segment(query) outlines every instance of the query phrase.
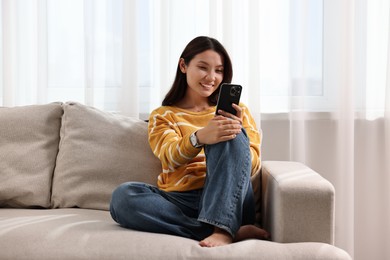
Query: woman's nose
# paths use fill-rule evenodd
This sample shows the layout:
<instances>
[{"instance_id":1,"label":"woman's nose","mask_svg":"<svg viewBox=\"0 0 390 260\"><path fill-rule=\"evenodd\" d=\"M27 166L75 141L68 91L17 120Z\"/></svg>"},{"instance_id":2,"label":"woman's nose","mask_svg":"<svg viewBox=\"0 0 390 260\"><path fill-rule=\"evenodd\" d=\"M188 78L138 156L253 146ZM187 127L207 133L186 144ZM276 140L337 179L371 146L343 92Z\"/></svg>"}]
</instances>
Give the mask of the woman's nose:
<instances>
[{"instance_id":1,"label":"woman's nose","mask_svg":"<svg viewBox=\"0 0 390 260\"><path fill-rule=\"evenodd\" d=\"M207 73L206 77L209 81L210 80L214 81L216 78L216 73L212 71L208 72L210 73Z\"/></svg>"}]
</instances>

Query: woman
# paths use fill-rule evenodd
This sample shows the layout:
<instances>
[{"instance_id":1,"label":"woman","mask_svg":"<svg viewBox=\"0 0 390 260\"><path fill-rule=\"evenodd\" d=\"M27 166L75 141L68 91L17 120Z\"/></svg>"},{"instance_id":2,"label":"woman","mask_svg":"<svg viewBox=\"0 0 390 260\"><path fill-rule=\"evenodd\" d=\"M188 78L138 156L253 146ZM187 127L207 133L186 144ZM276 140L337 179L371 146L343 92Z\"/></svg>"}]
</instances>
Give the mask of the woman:
<instances>
[{"instance_id":1,"label":"woman","mask_svg":"<svg viewBox=\"0 0 390 260\"><path fill-rule=\"evenodd\" d=\"M253 225L255 214L250 176L260 169L260 137L254 121L247 108L242 104L233 106L238 114L234 115L223 111L218 111L220 115L215 116L215 109L220 83L231 83L232 75L232 67L230 59L224 47L215 39L201 36L194 39L186 46L179 60L175 79L161 106L151 113L148 128L150 145L153 152L161 161L162 171L158 178L158 188L144 183L131 182L122 184L113 193L110 209L113 219L124 227L144 231L176 235L199 240L202 247L215 247L250 238L263 239L268 238L268 232Z\"/></svg>"}]
</instances>

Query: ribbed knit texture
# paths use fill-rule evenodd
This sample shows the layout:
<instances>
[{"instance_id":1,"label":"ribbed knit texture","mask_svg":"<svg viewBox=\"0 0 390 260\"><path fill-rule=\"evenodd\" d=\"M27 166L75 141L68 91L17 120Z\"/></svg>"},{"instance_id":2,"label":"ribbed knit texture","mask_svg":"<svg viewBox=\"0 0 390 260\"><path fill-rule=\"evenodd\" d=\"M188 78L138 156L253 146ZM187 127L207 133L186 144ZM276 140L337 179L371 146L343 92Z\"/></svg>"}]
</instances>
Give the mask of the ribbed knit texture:
<instances>
[{"instance_id":1,"label":"ribbed knit texture","mask_svg":"<svg viewBox=\"0 0 390 260\"><path fill-rule=\"evenodd\" d=\"M160 159L162 166L162 172L158 178L158 185L162 190L169 191L187 191L202 188L204 184L206 173L205 155L203 149L193 147L190 141L190 134L206 126L215 114L215 107L213 107L201 112L195 112L171 106L162 106L152 112L149 119L149 143L154 154ZM250 144L252 163L252 174L256 173L261 166L260 153L261 137L254 120L246 106L241 103L240 106L244 108L243 126L245 129L250 140Z\"/></svg>"}]
</instances>

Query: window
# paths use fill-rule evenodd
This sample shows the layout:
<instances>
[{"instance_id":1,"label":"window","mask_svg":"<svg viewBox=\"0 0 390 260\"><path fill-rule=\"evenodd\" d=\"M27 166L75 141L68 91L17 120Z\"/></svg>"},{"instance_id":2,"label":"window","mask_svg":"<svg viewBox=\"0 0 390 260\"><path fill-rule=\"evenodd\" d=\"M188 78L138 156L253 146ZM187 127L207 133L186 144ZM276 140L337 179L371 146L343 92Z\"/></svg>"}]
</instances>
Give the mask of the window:
<instances>
[{"instance_id":1,"label":"window","mask_svg":"<svg viewBox=\"0 0 390 260\"><path fill-rule=\"evenodd\" d=\"M201 1L185 2L178 0L162 1L159 5L154 1L139 1L142 8L139 25L139 30L145 33L141 36L145 41L141 46L148 47L150 51L140 48L142 55L140 76L142 92L146 94L142 97L141 112L148 113L153 108L159 105L164 95L168 90L173 79L178 57L188 41L198 35L209 35L218 39L224 44L231 56L234 68L234 82L242 84L244 88L243 95L243 101L247 103L260 103L262 112L279 112L288 111L291 107L291 96L302 99L315 110L319 110L324 107L323 70L323 50L323 0L289 2L283 0L261 1ZM150 46L151 42L160 45L156 47ZM146 66L145 61L149 61L152 65ZM162 40L161 33L167 38Z\"/></svg>"},{"instance_id":2,"label":"window","mask_svg":"<svg viewBox=\"0 0 390 260\"><path fill-rule=\"evenodd\" d=\"M122 2L100 0L90 1L68 0L64 1L48 0L47 9L48 43L48 99L53 101L58 100L64 101L71 100L92 104L103 109L112 111L118 109L117 101L120 95L122 76Z\"/></svg>"},{"instance_id":3,"label":"window","mask_svg":"<svg viewBox=\"0 0 390 260\"><path fill-rule=\"evenodd\" d=\"M137 15L133 38L135 42L137 56L131 62L136 63L137 77L131 87L137 88L139 108L140 113L146 114L159 105L172 84L179 56L188 41L199 35L207 35L217 38L224 44L231 56L234 68L234 82L243 85L243 101L252 106L259 106L258 112L283 112L292 108L294 99L303 100L311 110L325 109L329 92L323 84L323 19L323 0L297 1L274 0L256 1L212 0L187 1L177 0L158 1L150 0L136 0ZM42 63L46 66L47 85L39 91L45 92L45 102L74 100L110 111L119 111L122 91L122 76L123 52L130 46L123 46L124 0L50 0L39 2L38 8L33 4L25 5L22 0L6 2L12 6L13 18L18 20L15 32L14 53L20 62L14 69L24 73L19 73L14 77L25 81L17 83L18 89L15 95L23 104L33 100L32 96L36 95L28 83L35 82ZM42 58L36 54L36 47L47 55ZM37 40L42 32L45 37ZM23 99L21 94L31 96Z\"/></svg>"}]
</instances>

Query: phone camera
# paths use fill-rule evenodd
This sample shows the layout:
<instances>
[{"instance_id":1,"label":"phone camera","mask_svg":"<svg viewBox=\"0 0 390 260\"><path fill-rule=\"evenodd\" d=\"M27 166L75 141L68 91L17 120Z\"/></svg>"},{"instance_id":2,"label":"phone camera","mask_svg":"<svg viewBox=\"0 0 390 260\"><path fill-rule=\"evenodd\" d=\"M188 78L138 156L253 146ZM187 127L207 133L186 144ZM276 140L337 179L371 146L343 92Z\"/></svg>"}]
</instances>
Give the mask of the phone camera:
<instances>
[{"instance_id":1,"label":"phone camera","mask_svg":"<svg viewBox=\"0 0 390 260\"><path fill-rule=\"evenodd\" d=\"M231 86L230 93L231 96L236 96L240 94L240 89L238 87L234 86L232 88Z\"/></svg>"}]
</instances>

